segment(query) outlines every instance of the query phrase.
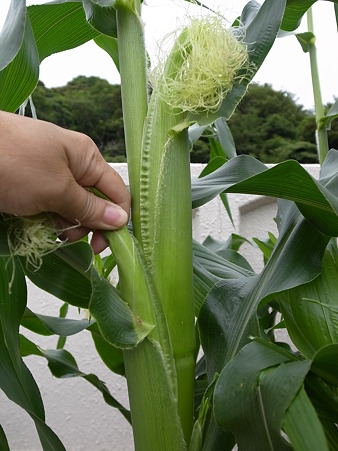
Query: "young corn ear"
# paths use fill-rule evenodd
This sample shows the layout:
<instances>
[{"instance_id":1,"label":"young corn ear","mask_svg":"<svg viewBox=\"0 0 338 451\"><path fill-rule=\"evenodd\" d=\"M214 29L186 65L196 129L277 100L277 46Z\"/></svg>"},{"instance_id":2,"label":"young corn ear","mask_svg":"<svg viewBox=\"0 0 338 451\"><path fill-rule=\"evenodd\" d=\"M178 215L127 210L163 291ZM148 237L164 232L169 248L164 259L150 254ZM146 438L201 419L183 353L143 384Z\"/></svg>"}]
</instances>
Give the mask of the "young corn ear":
<instances>
[{"instance_id":1,"label":"young corn ear","mask_svg":"<svg viewBox=\"0 0 338 451\"><path fill-rule=\"evenodd\" d=\"M195 343L192 264L192 230L191 207L190 158L189 154L190 147L187 130L177 133L172 129L183 120L183 111L176 111L161 98L161 83L154 88L150 101L145 128L142 152L141 183L140 193L141 203L141 238L145 256L164 310L168 325L175 361L177 377L179 413L186 441L189 443L192 427L193 414L194 358ZM171 77L181 64L181 54L174 50L169 58L165 71Z\"/></svg>"}]
</instances>

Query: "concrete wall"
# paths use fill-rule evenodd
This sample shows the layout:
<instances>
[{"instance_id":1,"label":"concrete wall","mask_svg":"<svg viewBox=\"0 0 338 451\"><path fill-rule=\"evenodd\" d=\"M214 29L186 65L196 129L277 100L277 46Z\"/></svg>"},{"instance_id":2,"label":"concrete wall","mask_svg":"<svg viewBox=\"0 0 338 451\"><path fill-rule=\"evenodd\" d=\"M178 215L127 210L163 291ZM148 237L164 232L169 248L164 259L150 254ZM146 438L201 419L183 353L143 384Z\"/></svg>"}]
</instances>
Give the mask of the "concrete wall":
<instances>
[{"instance_id":1,"label":"concrete wall","mask_svg":"<svg viewBox=\"0 0 338 451\"><path fill-rule=\"evenodd\" d=\"M44 359L33 356L25 359L40 389L45 406L47 423L61 439L68 451L114 450L119 451L133 451L132 431L128 424L118 412L105 404L100 393L87 382L79 378L58 380L51 375ZM201 242L209 235L219 240L225 240L233 232L249 238L253 237L266 238L268 230L278 235L274 219L276 212L276 203L275 199L258 196L230 194L229 201L235 225L234 228L218 198L193 212L193 230L194 238ZM85 373L93 372L106 383L112 394L124 405L128 405L125 379L112 374L97 357L92 343L90 334L85 331L80 334L68 338L66 347L76 359L80 370ZM8 438L11 451L21 451L26 450L35 451L42 449L33 423L29 416L10 401L0 391L0 422ZM32 310L45 315L57 315L61 304L60 301L43 292L29 282L28 305ZM261 254L256 247L245 244L242 248L242 252L257 272L263 266ZM24 334L45 349L56 346L56 337L40 337L24 330ZM126 165L119 164L114 166L127 182ZM198 177L203 165L192 165L192 177ZM317 177L320 169L317 165L307 166L311 174ZM71 317L79 318L77 309L72 308Z\"/></svg>"}]
</instances>

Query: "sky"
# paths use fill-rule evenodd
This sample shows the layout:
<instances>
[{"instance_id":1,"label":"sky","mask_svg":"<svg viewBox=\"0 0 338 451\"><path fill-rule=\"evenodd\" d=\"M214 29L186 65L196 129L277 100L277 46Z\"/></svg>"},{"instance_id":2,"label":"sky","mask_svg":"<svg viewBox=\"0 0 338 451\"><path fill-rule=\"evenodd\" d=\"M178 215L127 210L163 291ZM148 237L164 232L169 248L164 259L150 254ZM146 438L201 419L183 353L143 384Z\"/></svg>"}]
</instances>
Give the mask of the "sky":
<instances>
[{"instance_id":1,"label":"sky","mask_svg":"<svg viewBox=\"0 0 338 451\"><path fill-rule=\"evenodd\" d=\"M314 104L310 71L309 55L303 52L295 36L290 36L277 39L272 49L253 80L259 83L269 83L274 89L287 91L294 95L296 101L308 109L312 109ZM90 76L94 75L106 79L111 83L116 84L120 81L118 73L109 56L93 42L89 42L79 48L53 55L43 61L40 67L40 79L48 87L55 87L64 85L78 75ZM338 95L338 34L332 1L317 1L313 8L314 27L316 38L317 53L323 102L332 102ZM201 14L200 8L180 0L145 0L142 15L145 26L145 35L147 50L153 59L158 51L158 44L164 36L171 32L181 25L187 15ZM238 16L248 0L204 0L205 4L219 11L231 22ZM0 0L0 31L5 20L9 5L11 0ZM45 0L26 0L27 5L45 3ZM303 32L308 30L305 17L298 32Z\"/></svg>"}]
</instances>

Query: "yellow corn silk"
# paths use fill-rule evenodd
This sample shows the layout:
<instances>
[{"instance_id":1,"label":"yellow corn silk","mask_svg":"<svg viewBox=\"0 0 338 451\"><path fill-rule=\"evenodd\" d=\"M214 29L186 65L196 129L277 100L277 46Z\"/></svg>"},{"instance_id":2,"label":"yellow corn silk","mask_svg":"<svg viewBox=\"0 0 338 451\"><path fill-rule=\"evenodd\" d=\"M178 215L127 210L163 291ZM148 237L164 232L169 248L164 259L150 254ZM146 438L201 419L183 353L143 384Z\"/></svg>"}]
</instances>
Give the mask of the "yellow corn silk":
<instances>
[{"instance_id":1,"label":"yellow corn silk","mask_svg":"<svg viewBox=\"0 0 338 451\"><path fill-rule=\"evenodd\" d=\"M161 62L151 77L155 85L160 85L160 95L165 102L174 108L185 112L194 113L217 112L228 92L232 89L234 82L238 81L248 75L251 69L247 48L244 42L244 38L236 28L236 37L232 29L226 27L223 19L218 16L209 16L201 18L191 18L189 24L175 41L175 53L181 55L177 59L179 66L170 74L166 73Z\"/></svg>"},{"instance_id":2,"label":"yellow corn silk","mask_svg":"<svg viewBox=\"0 0 338 451\"><path fill-rule=\"evenodd\" d=\"M64 231L57 228L52 216L48 214L40 214L35 216L23 217L17 217L15 216L7 218L9 224L8 233L8 243L11 256L26 257L28 266L29 264L35 269L39 269L42 263L42 257L62 246L62 242L57 240L57 236Z\"/></svg>"}]
</instances>

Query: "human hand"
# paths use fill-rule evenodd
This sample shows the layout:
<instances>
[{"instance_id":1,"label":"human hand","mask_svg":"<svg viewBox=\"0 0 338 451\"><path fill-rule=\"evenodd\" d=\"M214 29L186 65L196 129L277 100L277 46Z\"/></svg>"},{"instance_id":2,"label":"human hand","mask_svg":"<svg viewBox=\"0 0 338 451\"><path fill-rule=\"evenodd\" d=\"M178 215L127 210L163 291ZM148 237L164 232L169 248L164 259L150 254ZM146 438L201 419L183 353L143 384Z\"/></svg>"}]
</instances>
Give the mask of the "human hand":
<instances>
[{"instance_id":1,"label":"human hand","mask_svg":"<svg viewBox=\"0 0 338 451\"><path fill-rule=\"evenodd\" d=\"M115 230L127 223L130 209L130 194L118 173L106 163L93 141L86 135L59 127L50 123L0 111L0 212L23 216L29 216L44 212L52 212L57 214L58 228L67 229L61 236L74 242L86 235L91 229L95 229L91 243L95 253L101 252L107 245L99 230ZM84 187L95 187L107 196L112 202L102 199L87 191ZM78 223L78 227L69 228Z\"/></svg>"}]
</instances>

